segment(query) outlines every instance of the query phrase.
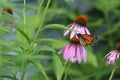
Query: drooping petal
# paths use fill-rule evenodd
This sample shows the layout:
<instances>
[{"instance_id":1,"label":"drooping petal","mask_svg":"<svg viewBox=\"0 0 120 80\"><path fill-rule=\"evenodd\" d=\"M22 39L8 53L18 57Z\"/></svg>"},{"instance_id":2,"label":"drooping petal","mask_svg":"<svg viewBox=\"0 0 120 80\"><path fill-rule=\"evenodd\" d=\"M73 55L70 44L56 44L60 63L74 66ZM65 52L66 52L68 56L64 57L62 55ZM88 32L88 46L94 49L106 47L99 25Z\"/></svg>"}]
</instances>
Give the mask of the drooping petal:
<instances>
[{"instance_id":1,"label":"drooping petal","mask_svg":"<svg viewBox=\"0 0 120 80\"><path fill-rule=\"evenodd\" d=\"M71 44L69 42L68 45L65 47L63 56L65 60L68 60L70 57L69 52L68 54L69 49L71 46Z\"/></svg>"},{"instance_id":2,"label":"drooping petal","mask_svg":"<svg viewBox=\"0 0 120 80\"><path fill-rule=\"evenodd\" d=\"M78 29L79 33L81 34L85 34L84 27L82 26L81 25Z\"/></svg>"},{"instance_id":3,"label":"drooping petal","mask_svg":"<svg viewBox=\"0 0 120 80\"><path fill-rule=\"evenodd\" d=\"M64 52L64 48L63 48L57 53L60 54Z\"/></svg>"},{"instance_id":4,"label":"drooping petal","mask_svg":"<svg viewBox=\"0 0 120 80\"><path fill-rule=\"evenodd\" d=\"M70 57L69 61L74 62L76 62L77 58L75 57L76 53L76 45L75 44L71 44L71 47L70 47L68 52L70 56Z\"/></svg>"},{"instance_id":5,"label":"drooping petal","mask_svg":"<svg viewBox=\"0 0 120 80\"><path fill-rule=\"evenodd\" d=\"M74 31L72 31L70 35L70 39L71 39L75 36L76 32ZM77 30L77 26L76 25L73 29L73 30Z\"/></svg>"},{"instance_id":6,"label":"drooping petal","mask_svg":"<svg viewBox=\"0 0 120 80\"><path fill-rule=\"evenodd\" d=\"M74 57L76 53L75 52L75 47L76 47L73 43L69 49L69 52L68 52L70 56L70 58L73 58Z\"/></svg>"},{"instance_id":7,"label":"drooping petal","mask_svg":"<svg viewBox=\"0 0 120 80\"><path fill-rule=\"evenodd\" d=\"M82 55L81 47L79 46L77 46L77 51L76 55L77 53L77 58L79 64L82 60L82 58L81 53Z\"/></svg>"},{"instance_id":8,"label":"drooping petal","mask_svg":"<svg viewBox=\"0 0 120 80\"><path fill-rule=\"evenodd\" d=\"M73 29L75 25L74 24L74 23L71 24L67 26L71 29ZM65 30L63 35L66 36L70 31L71 30Z\"/></svg>"},{"instance_id":9,"label":"drooping petal","mask_svg":"<svg viewBox=\"0 0 120 80\"><path fill-rule=\"evenodd\" d=\"M81 54L83 58L83 61L86 62L87 58L87 53L83 46L81 46L82 54Z\"/></svg>"},{"instance_id":10,"label":"drooping petal","mask_svg":"<svg viewBox=\"0 0 120 80\"><path fill-rule=\"evenodd\" d=\"M67 43L66 46L59 51L58 54L64 53L64 51L69 45L69 43Z\"/></svg>"},{"instance_id":11,"label":"drooping petal","mask_svg":"<svg viewBox=\"0 0 120 80\"><path fill-rule=\"evenodd\" d=\"M70 31L71 30L65 30L63 36L66 36Z\"/></svg>"},{"instance_id":12,"label":"drooping petal","mask_svg":"<svg viewBox=\"0 0 120 80\"><path fill-rule=\"evenodd\" d=\"M89 30L85 27L84 28L85 33L83 34L89 34L90 35L91 34Z\"/></svg>"},{"instance_id":13,"label":"drooping petal","mask_svg":"<svg viewBox=\"0 0 120 80\"><path fill-rule=\"evenodd\" d=\"M75 57L71 58L70 59L71 62L76 62L77 60L77 58Z\"/></svg>"}]
</instances>

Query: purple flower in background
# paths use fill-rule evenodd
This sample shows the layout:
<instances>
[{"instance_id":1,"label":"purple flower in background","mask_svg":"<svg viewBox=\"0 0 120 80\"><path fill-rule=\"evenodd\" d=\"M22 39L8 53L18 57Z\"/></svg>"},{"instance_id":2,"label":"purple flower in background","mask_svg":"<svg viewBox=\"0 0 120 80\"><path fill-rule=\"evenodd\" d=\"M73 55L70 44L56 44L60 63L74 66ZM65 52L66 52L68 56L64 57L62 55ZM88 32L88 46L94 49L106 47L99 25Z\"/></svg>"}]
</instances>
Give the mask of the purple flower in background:
<instances>
[{"instance_id":1,"label":"purple flower in background","mask_svg":"<svg viewBox=\"0 0 120 80\"><path fill-rule=\"evenodd\" d=\"M87 19L86 16L83 15L81 15L76 18L76 20L74 22L68 25L68 26L70 29L76 30L78 32L67 30L64 31L64 36L65 36L70 33L70 39L77 35L75 35L80 33L80 34L90 34L89 30L87 28L86 25L87 25ZM71 32L71 33L70 33Z\"/></svg>"},{"instance_id":2,"label":"purple flower in background","mask_svg":"<svg viewBox=\"0 0 120 80\"><path fill-rule=\"evenodd\" d=\"M12 16L6 16L9 17L9 21L8 19L4 20L3 20L2 24L4 25L9 24L13 24L14 22L10 19L12 19L13 11L11 8L3 8L4 13L3 11L2 14L4 17L5 15L4 11L5 12L6 12Z\"/></svg>"},{"instance_id":3,"label":"purple flower in background","mask_svg":"<svg viewBox=\"0 0 120 80\"><path fill-rule=\"evenodd\" d=\"M106 55L105 58L105 59L108 65L109 64L114 65L119 58L120 56L120 43L119 43L116 48L117 49L113 50Z\"/></svg>"},{"instance_id":4,"label":"purple flower in background","mask_svg":"<svg viewBox=\"0 0 120 80\"><path fill-rule=\"evenodd\" d=\"M3 20L2 23L3 25L14 24L14 21L12 15L13 15L13 10L10 8L3 8L2 16L7 16L5 14L5 12L6 12L12 16L8 16L7 15L8 19ZM16 29L15 28L11 28L9 29L13 32L16 32Z\"/></svg>"},{"instance_id":5,"label":"purple flower in background","mask_svg":"<svg viewBox=\"0 0 120 80\"><path fill-rule=\"evenodd\" d=\"M4 8L3 10L12 15L13 14L13 10L10 8ZM4 15L4 12L3 13Z\"/></svg>"},{"instance_id":6,"label":"purple flower in background","mask_svg":"<svg viewBox=\"0 0 120 80\"><path fill-rule=\"evenodd\" d=\"M74 36L71 40L70 38L70 42L68 43L67 44L64 48L59 51L59 55L60 53L64 53L63 54L64 59L72 62L77 62L77 60L79 64L82 60L85 62L86 62L87 57L87 53L83 46L81 45L79 39L75 37Z\"/></svg>"}]
</instances>

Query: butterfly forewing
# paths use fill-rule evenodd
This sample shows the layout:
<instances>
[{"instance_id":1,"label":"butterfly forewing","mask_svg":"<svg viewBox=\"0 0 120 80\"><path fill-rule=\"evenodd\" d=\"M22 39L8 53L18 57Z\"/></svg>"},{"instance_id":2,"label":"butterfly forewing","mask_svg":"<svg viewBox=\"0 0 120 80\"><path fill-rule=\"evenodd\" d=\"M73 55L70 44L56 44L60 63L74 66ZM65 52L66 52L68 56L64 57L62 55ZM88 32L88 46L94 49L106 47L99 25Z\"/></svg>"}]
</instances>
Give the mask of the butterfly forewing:
<instances>
[{"instance_id":1,"label":"butterfly forewing","mask_svg":"<svg viewBox=\"0 0 120 80\"><path fill-rule=\"evenodd\" d=\"M93 44L94 40L96 40L96 37L92 35L84 34L77 34L78 38L80 39L80 43L83 45L88 45Z\"/></svg>"}]
</instances>

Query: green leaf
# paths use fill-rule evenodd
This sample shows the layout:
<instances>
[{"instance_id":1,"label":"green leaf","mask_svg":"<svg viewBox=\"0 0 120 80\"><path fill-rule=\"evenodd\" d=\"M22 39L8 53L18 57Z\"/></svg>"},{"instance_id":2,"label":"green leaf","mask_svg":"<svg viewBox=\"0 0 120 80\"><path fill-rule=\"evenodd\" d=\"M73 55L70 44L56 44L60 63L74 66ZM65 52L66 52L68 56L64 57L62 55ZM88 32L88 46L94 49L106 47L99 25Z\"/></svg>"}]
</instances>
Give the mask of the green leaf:
<instances>
[{"instance_id":1,"label":"green leaf","mask_svg":"<svg viewBox=\"0 0 120 80\"><path fill-rule=\"evenodd\" d=\"M67 41L63 40L57 40L49 38L42 38L44 39L39 39L35 41L38 42L49 42L53 48L58 49L63 48L67 43Z\"/></svg>"},{"instance_id":2,"label":"green leaf","mask_svg":"<svg viewBox=\"0 0 120 80\"><path fill-rule=\"evenodd\" d=\"M65 46L67 42L68 41L62 40L57 40L49 38L42 38L44 39L39 39L35 41L38 42L50 42L53 48L58 49L59 49Z\"/></svg>"},{"instance_id":3,"label":"green leaf","mask_svg":"<svg viewBox=\"0 0 120 80\"><path fill-rule=\"evenodd\" d=\"M87 62L91 64L96 67L98 67L98 64L97 59L95 55L94 53L93 55L93 52L92 47L88 46L86 48L88 54L88 58Z\"/></svg>"},{"instance_id":4,"label":"green leaf","mask_svg":"<svg viewBox=\"0 0 120 80\"><path fill-rule=\"evenodd\" d=\"M70 29L65 26L60 24L51 24L46 26L45 25L44 29L50 29L48 28L52 29L50 28L61 29Z\"/></svg>"},{"instance_id":5,"label":"green leaf","mask_svg":"<svg viewBox=\"0 0 120 80\"><path fill-rule=\"evenodd\" d=\"M57 79L59 79L63 66L61 61L58 55L56 54L54 54L53 57L53 65L54 71L56 75Z\"/></svg>"},{"instance_id":6,"label":"green leaf","mask_svg":"<svg viewBox=\"0 0 120 80\"><path fill-rule=\"evenodd\" d=\"M53 48L46 46L38 46L33 49L36 51L47 51L56 52Z\"/></svg>"},{"instance_id":7,"label":"green leaf","mask_svg":"<svg viewBox=\"0 0 120 80\"><path fill-rule=\"evenodd\" d=\"M30 39L25 32L18 28L15 28L20 32L18 33L17 34L17 38L21 41L25 41L25 38L27 40L29 44L31 43Z\"/></svg>"},{"instance_id":8,"label":"green leaf","mask_svg":"<svg viewBox=\"0 0 120 80\"><path fill-rule=\"evenodd\" d=\"M53 48L58 49L63 48L67 43L67 41L59 40L54 42L53 41L52 46Z\"/></svg>"},{"instance_id":9,"label":"green leaf","mask_svg":"<svg viewBox=\"0 0 120 80\"><path fill-rule=\"evenodd\" d=\"M69 30L77 32L76 30L71 29L66 26L59 24L52 24L48 25L42 28L45 29L58 29Z\"/></svg>"},{"instance_id":10,"label":"green leaf","mask_svg":"<svg viewBox=\"0 0 120 80\"><path fill-rule=\"evenodd\" d=\"M39 39L35 41L37 42L53 42L57 41L57 40L49 38L42 38L44 39Z\"/></svg>"},{"instance_id":11,"label":"green leaf","mask_svg":"<svg viewBox=\"0 0 120 80\"><path fill-rule=\"evenodd\" d=\"M32 60L31 62L37 67L39 68L46 79L46 80L50 80L49 79L45 71L43 66L41 64L36 61Z\"/></svg>"},{"instance_id":12,"label":"green leaf","mask_svg":"<svg viewBox=\"0 0 120 80\"><path fill-rule=\"evenodd\" d=\"M47 55L39 54L37 55L28 55L29 57L29 59L45 59L43 60L51 59L51 56Z\"/></svg>"}]
</instances>

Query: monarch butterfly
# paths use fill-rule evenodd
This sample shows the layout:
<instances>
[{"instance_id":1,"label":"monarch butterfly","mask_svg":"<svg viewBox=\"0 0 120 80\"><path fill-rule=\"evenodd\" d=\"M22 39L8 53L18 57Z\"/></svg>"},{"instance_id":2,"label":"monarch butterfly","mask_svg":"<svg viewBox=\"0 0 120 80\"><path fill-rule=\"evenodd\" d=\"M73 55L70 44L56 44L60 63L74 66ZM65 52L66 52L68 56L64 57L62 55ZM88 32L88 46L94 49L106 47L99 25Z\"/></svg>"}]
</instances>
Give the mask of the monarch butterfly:
<instances>
[{"instance_id":1,"label":"monarch butterfly","mask_svg":"<svg viewBox=\"0 0 120 80\"><path fill-rule=\"evenodd\" d=\"M85 34L77 34L77 36L79 39L81 44L84 45L88 45L93 44L94 40L98 39L97 38L96 36Z\"/></svg>"}]
</instances>

